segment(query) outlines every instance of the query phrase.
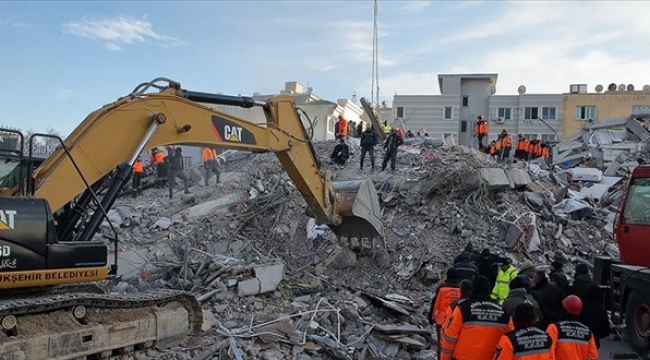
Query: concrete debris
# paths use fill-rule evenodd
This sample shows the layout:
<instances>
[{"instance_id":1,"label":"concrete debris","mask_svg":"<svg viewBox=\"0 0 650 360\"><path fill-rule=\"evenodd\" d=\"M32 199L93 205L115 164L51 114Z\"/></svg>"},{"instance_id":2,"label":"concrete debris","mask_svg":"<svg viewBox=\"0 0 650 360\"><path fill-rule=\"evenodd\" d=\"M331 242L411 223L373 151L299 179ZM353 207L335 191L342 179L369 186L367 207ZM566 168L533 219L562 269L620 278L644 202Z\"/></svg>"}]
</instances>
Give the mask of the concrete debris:
<instances>
[{"instance_id":1,"label":"concrete debris","mask_svg":"<svg viewBox=\"0 0 650 360\"><path fill-rule=\"evenodd\" d=\"M613 207L621 197L616 192L599 189L583 190L586 183L601 183L577 179L562 168L543 168L544 163L500 164L474 149L420 137L399 148L397 171L360 170L358 139L350 139L351 158L345 166L331 165L328 158L333 142L313 144L323 168L331 173L334 181L371 178L380 194L383 223L386 229L385 247L336 239L333 233L306 216L304 200L273 154L253 154L231 151L221 173L221 183L204 186L201 176L193 177L191 195L180 190L169 200L166 189L149 188L136 198L122 195L109 215L120 237L120 278L104 284L112 291L132 292L156 288L182 289L193 292L204 308L204 323L199 346L182 347L164 355L164 359L435 359L435 335L426 318L434 286L468 242L478 251L484 248L511 258L517 266L528 263L545 268L558 253L567 258L566 270L571 275L572 264L587 261L593 254L617 254L611 235ZM601 182L614 187L621 183L621 176L602 175ZM381 165L382 148L378 147L376 165ZM101 231L111 234L107 225Z\"/></svg>"}]
</instances>

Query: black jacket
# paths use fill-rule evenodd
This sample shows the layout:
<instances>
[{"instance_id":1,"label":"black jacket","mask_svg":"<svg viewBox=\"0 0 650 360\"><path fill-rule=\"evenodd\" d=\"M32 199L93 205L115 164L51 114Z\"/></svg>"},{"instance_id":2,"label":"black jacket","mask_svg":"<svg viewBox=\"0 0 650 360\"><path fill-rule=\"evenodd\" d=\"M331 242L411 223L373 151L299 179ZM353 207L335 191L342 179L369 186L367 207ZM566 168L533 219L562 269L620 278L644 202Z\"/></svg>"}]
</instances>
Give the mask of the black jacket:
<instances>
[{"instance_id":1,"label":"black jacket","mask_svg":"<svg viewBox=\"0 0 650 360\"><path fill-rule=\"evenodd\" d=\"M562 302L564 298L564 294L559 287L549 282L545 277L541 282L535 285L532 289L532 293L537 295L535 297L539 304L546 324L558 321L563 310Z\"/></svg>"},{"instance_id":2,"label":"black jacket","mask_svg":"<svg viewBox=\"0 0 650 360\"><path fill-rule=\"evenodd\" d=\"M470 262L457 262L453 267L457 270L458 278L458 282L466 279L473 280L478 273L478 269L474 263Z\"/></svg>"},{"instance_id":3,"label":"black jacket","mask_svg":"<svg viewBox=\"0 0 650 360\"><path fill-rule=\"evenodd\" d=\"M582 290L586 288L589 284L593 283L593 281L590 275L588 274L578 274L580 275L576 275L573 282L572 291L573 294L580 296Z\"/></svg>"},{"instance_id":4,"label":"black jacket","mask_svg":"<svg viewBox=\"0 0 650 360\"><path fill-rule=\"evenodd\" d=\"M565 274L560 270L550 273L549 277L550 281L554 282L565 294L568 294L569 290L569 285L568 280Z\"/></svg>"},{"instance_id":5,"label":"black jacket","mask_svg":"<svg viewBox=\"0 0 650 360\"><path fill-rule=\"evenodd\" d=\"M182 155L180 154L175 154L167 157L168 161L169 161L170 169L174 171L183 171L183 166Z\"/></svg>"},{"instance_id":6,"label":"black jacket","mask_svg":"<svg viewBox=\"0 0 650 360\"><path fill-rule=\"evenodd\" d=\"M395 153L397 152L397 148L404 143L403 139L395 133L393 133L388 136L384 145L384 149L386 149L386 152Z\"/></svg>"},{"instance_id":7,"label":"black jacket","mask_svg":"<svg viewBox=\"0 0 650 360\"><path fill-rule=\"evenodd\" d=\"M349 147L347 144L343 144L339 143L335 147L331 155L331 158L337 158L337 157L341 159L346 160L349 158Z\"/></svg>"},{"instance_id":8,"label":"black jacket","mask_svg":"<svg viewBox=\"0 0 650 360\"><path fill-rule=\"evenodd\" d=\"M609 335L611 331L609 319L606 311L603 305L603 300L600 294L599 286L595 284L588 284L581 292L580 298L583 302L583 308L580 317L580 322L589 327L593 334L598 348L600 348L600 342L599 340Z\"/></svg>"},{"instance_id":9,"label":"black jacket","mask_svg":"<svg viewBox=\"0 0 650 360\"><path fill-rule=\"evenodd\" d=\"M363 147L374 147L378 142L378 137L376 133L372 130L371 129L367 129L361 134L360 145Z\"/></svg>"},{"instance_id":10,"label":"black jacket","mask_svg":"<svg viewBox=\"0 0 650 360\"><path fill-rule=\"evenodd\" d=\"M494 256L490 256L490 259L484 259L481 257L479 257L478 264L478 273L486 277L490 280L491 287L494 288L498 272L498 268L495 262Z\"/></svg>"}]
</instances>

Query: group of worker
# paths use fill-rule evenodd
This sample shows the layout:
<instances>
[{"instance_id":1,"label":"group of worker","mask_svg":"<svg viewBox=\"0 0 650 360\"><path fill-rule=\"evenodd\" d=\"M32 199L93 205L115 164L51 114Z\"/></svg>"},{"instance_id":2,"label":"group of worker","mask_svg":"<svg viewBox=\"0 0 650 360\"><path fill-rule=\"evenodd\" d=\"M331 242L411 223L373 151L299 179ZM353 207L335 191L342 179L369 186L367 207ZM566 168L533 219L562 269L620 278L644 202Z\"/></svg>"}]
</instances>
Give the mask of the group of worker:
<instances>
[{"instance_id":1,"label":"group of worker","mask_svg":"<svg viewBox=\"0 0 650 360\"><path fill-rule=\"evenodd\" d=\"M528 264L517 270L508 257L492 255L489 248L477 253L469 243L463 253L456 258L454 266L447 270L446 278L440 282L432 300L429 321L435 328L438 340L438 359L443 360L542 360L551 359L594 360L598 358L599 340L610 334L610 323L602 302L599 285L593 283L586 265L581 264L576 267L576 274L571 288L566 275L562 272L563 262L554 260L549 274Z\"/></svg>"},{"instance_id":2,"label":"group of worker","mask_svg":"<svg viewBox=\"0 0 650 360\"><path fill-rule=\"evenodd\" d=\"M474 131L474 136L477 137L479 149L486 153L501 159L509 159L513 145L513 139L506 129L503 129L501 133L497 136L497 139L492 141L486 146L483 141L488 135L489 131L487 122L482 115L478 115ZM547 160L550 158L550 143L547 141L539 141L536 135L529 141L521 132L518 136L514 156L515 161L523 161L535 159L541 157Z\"/></svg>"},{"instance_id":3,"label":"group of worker","mask_svg":"<svg viewBox=\"0 0 650 360\"><path fill-rule=\"evenodd\" d=\"M388 135L383 145L384 151L384 155L382 163L382 171L384 171L390 162L391 170L396 171L398 147L404 144L404 134L400 129L389 127L386 121L382 130ZM330 156L331 161L338 165L344 165L350 157L350 149L346 142L348 135L348 122L342 115L338 115L338 120L335 124L335 136L337 143ZM375 170L375 160L374 151L375 147L379 142L379 137L372 125L364 130L362 121L356 128L357 133L360 132L360 145L361 149L360 170L363 170L364 162L367 154L370 157L371 169Z\"/></svg>"},{"instance_id":4,"label":"group of worker","mask_svg":"<svg viewBox=\"0 0 650 360\"><path fill-rule=\"evenodd\" d=\"M149 161L152 172L156 174L155 188L168 188L169 198L173 198L174 189L177 178L183 182L184 194L190 194L190 180L185 173L182 151L181 147L166 146L167 152L161 151L158 147L152 149ZM205 175L204 180L205 186L208 186L208 182L212 175L216 175L216 179L217 185L220 181L220 171L218 167L218 156L215 148L208 147L204 147L202 154ZM137 197L142 191L142 180L145 174L145 167L140 155L132 166L133 171L132 182L132 196Z\"/></svg>"}]
</instances>

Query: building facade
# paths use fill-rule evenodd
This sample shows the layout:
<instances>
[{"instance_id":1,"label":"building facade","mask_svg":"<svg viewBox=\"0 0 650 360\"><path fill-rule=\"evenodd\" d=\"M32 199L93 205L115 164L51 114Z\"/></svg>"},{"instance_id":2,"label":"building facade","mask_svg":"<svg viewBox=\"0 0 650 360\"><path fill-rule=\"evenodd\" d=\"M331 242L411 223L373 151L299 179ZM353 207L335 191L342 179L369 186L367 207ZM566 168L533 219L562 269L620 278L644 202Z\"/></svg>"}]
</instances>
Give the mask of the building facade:
<instances>
[{"instance_id":1,"label":"building facade","mask_svg":"<svg viewBox=\"0 0 650 360\"><path fill-rule=\"evenodd\" d=\"M607 120L627 117L638 111L650 109L650 86L646 85L642 87L641 91L635 90L633 85L622 85L610 84L606 89L601 85L597 85L593 92L589 92L586 84L575 84L570 86L570 92L563 95L564 120L563 129L564 138L566 138L589 124L590 120L596 122L603 120Z\"/></svg>"},{"instance_id":2,"label":"building facade","mask_svg":"<svg viewBox=\"0 0 650 360\"><path fill-rule=\"evenodd\" d=\"M497 74L440 74L438 78L441 95L395 95L393 102L393 115L395 120L401 120L405 127L412 131L427 132L430 136L442 139L451 134L459 144L474 145L473 134L477 116L482 114L489 124L489 140L494 140L504 128L512 134L522 133L529 138L536 137L555 142L562 133L563 115L562 94L526 94L523 85L518 89L519 95L496 95Z\"/></svg>"}]
</instances>

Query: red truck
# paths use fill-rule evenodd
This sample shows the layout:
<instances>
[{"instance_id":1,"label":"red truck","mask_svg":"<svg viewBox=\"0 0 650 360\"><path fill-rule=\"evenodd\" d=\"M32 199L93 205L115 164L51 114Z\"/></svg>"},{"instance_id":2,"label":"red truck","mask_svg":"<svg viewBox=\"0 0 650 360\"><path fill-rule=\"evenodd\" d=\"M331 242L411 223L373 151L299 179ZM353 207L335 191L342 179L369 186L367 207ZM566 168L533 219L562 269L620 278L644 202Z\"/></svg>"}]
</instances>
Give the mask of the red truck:
<instances>
[{"instance_id":1,"label":"red truck","mask_svg":"<svg viewBox=\"0 0 650 360\"><path fill-rule=\"evenodd\" d=\"M614 223L614 238L619 247L620 259L614 259L607 257L596 257L594 264L594 281L607 289L606 306L610 310L615 324L624 320L627 340L637 353L644 359L650 359L650 224L650 166L638 166L632 172L626 183L625 191L617 212Z\"/></svg>"}]
</instances>

